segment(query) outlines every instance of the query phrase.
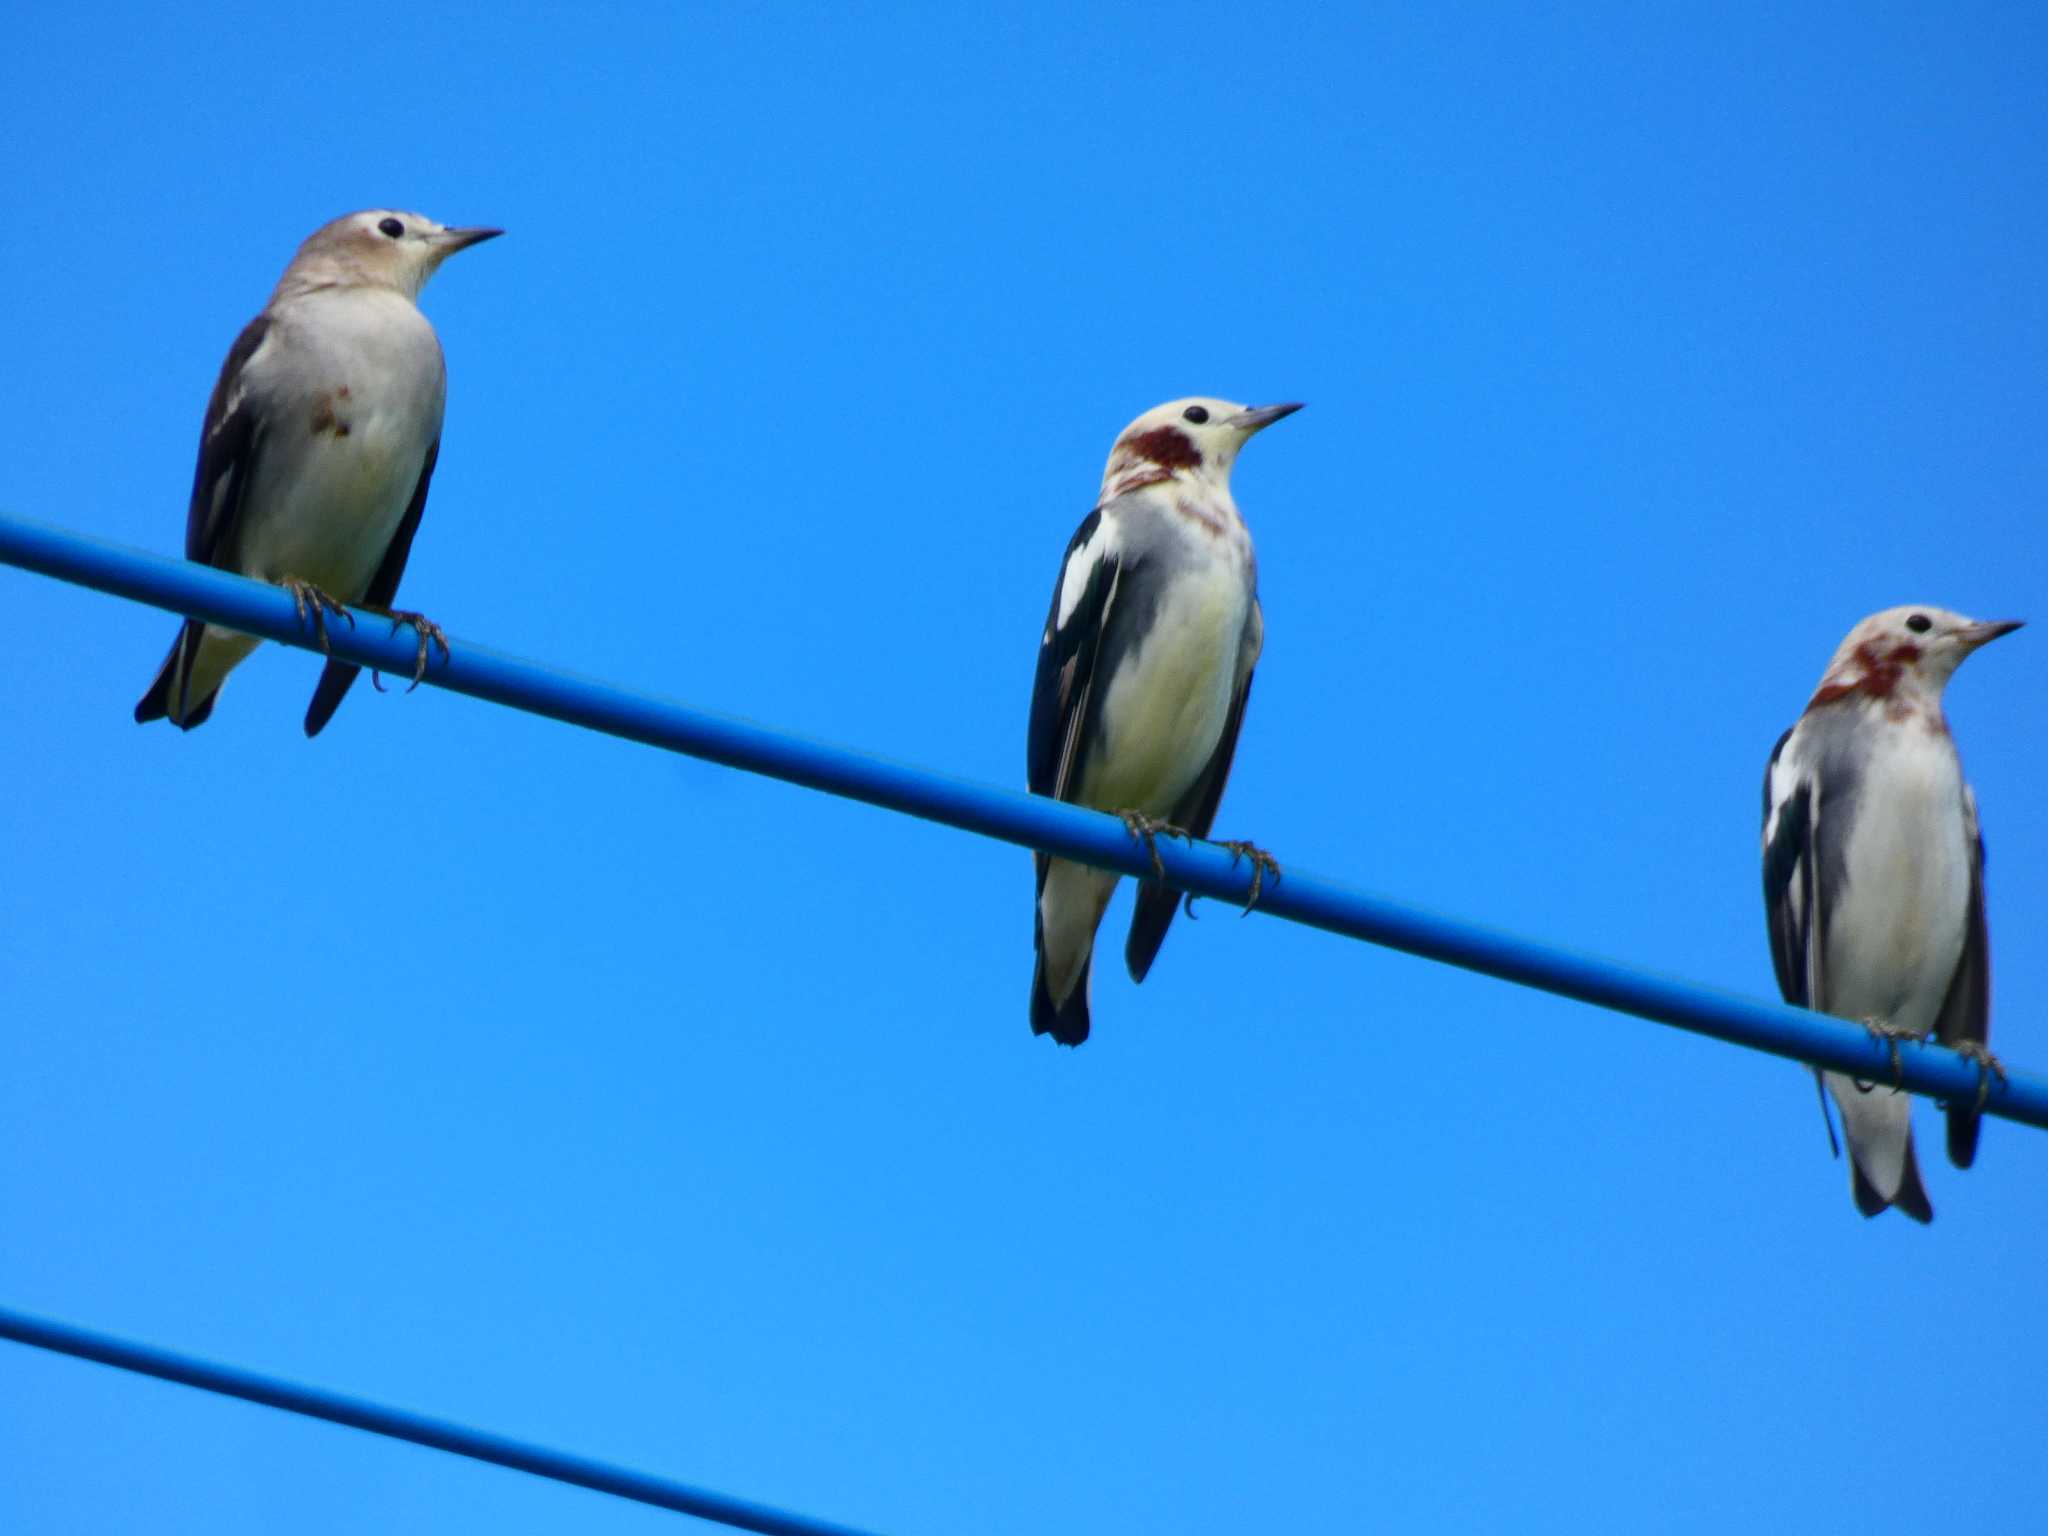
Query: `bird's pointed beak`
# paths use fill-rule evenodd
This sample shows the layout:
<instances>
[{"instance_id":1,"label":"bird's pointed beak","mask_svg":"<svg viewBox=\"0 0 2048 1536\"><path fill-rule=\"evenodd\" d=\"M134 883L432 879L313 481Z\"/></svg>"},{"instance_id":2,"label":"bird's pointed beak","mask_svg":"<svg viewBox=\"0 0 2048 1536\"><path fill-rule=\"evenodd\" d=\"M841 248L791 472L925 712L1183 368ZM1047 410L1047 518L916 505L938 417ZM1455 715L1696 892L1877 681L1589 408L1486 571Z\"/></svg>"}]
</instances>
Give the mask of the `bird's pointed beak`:
<instances>
[{"instance_id":1,"label":"bird's pointed beak","mask_svg":"<svg viewBox=\"0 0 2048 1536\"><path fill-rule=\"evenodd\" d=\"M2010 620L2006 621L1989 621L1974 623L1958 631L1958 636L1969 650L1973 650L1995 639L2023 627L2025 621Z\"/></svg>"},{"instance_id":2,"label":"bird's pointed beak","mask_svg":"<svg viewBox=\"0 0 2048 1536\"><path fill-rule=\"evenodd\" d=\"M490 227L458 227L444 229L435 237L436 243L442 247L444 256L498 237L504 233L503 229Z\"/></svg>"},{"instance_id":3,"label":"bird's pointed beak","mask_svg":"<svg viewBox=\"0 0 2048 1536\"><path fill-rule=\"evenodd\" d=\"M1231 425L1248 434L1254 433L1301 409L1301 401L1247 408L1231 418Z\"/></svg>"}]
</instances>

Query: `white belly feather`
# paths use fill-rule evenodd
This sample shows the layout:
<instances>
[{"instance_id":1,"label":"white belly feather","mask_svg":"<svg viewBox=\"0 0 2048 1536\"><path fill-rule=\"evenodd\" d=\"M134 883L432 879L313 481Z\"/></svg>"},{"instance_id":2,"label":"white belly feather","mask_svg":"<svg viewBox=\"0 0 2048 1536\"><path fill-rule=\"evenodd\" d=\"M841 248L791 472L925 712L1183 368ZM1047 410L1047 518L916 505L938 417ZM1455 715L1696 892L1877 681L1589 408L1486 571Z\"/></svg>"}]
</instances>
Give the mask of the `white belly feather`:
<instances>
[{"instance_id":1,"label":"white belly feather","mask_svg":"<svg viewBox=\"0 0 2048 1536\"><path fill-rule=\"evenodd\" d=\"M445 380L438 343L423 316L400 295L355 294L309 297L278 324L291 327L290 374L279 381L277 419L268 421L256 479L248 488L239 563L246 574L273 581L289 576L312 582L346 602L361 600L402 519L441 425Z\"/></svg>"},{"instance_id":2,"label":"white belly feather","mask_svg":"<svg viewBox=\"0 0 2048 1536\"><path fill-rule=\"evenodd\" d=\"M1106 728L1097 743L1084 778L1087 802L1108 809L1135 809L1157 817L1168 814L1193 783L1216 749L1225 725L1235 684L1251 596L1240 573L1231 562L1219 561L1183 575L1168 586L1151 632L1111 683L1102 716Z\"/></svg>"},{"instance_id":3,"label":"white belly feather","mask_svg":"<svg viewBox=\"0 0 2048 1536\"><path fill-rule=\"evenodd\" d=\"M428 445L385 410L357 409L346 437L306 433L283 451L269 454L249 494L269 514L249 524L240 552L245 573L271 582L289 576L309 581L347 602L360 601L398 528L423 469Z\"/></svg>"},{"instance_id":4,"label":"white belly feather","mask_svg":"<svg viewBox=\"0 0 2048 1536\"><path fill-rule=\"evenodd\" d=\"M1869 767L1858 815L1845 851L1845 888L1829 916L1826 959L1827 1011L1848 1017L1881 1020L1922 1033L1932 1027L1961 955L1967 921L1971 863L1962 813L1960 769L1947 738L1915 730L1900 733L1895 746Z\"/></svg>"}]
</instances>

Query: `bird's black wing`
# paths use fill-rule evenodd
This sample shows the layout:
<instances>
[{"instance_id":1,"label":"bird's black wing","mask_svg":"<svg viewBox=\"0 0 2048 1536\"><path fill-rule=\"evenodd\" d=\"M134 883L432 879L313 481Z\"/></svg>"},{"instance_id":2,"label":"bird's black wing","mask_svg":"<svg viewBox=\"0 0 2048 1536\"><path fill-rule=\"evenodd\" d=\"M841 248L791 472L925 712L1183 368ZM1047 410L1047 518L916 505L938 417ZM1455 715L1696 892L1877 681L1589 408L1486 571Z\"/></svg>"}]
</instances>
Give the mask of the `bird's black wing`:
<instances>
[{"instance_id":1,"label":"bird's black wing","mask_svg":"<svg viewBox=\"0 0 2048 1536\"><path fill-rule=\"evenodd\" d=\"M1810 1008L1818 978L1815 942L1817 853L1814 845L1813 786L1810 778L1782 759L1793 732L1788 730L1773 749L1764 780L1763 876L1766 911L1776 978L1785 1001Z\"/></svg>"},{"instance_id":2,"label":"bird's black wing","mask_svg":"<svg viewBox=\"0 0 2048 1536\"><path fill-rule=\"evenodd\" d=\"M1085 755L1097 665L1122 570L1122 558L1116 543L1103 532L1100 508L1085 517L1069 544L1055 588L1038 658L1027 744L1027 783L1032 793L1070 799L1077 770ZM1063 616L1062 600L1071 582L1081 582L1078 598ZM1042 883L1045 858L1038 856Z\"/></svg>"},{"instance_id":3,"label":"bird's black wing","mask_svg":"<svg viewBox=\"0 0 2048 1536\"><path fill-rule=\"evenodd\" d=\"M1115 533L1096 508L1081 522L1063 558L1040 648L1027 740L1027 783L1032 792L1070 801L1087 754L1089 733L1098 727L1095 683L1103 661L1106 632L1122 579L1123 563ZM1034 949L1037 956L1031 991L1031 1017L1034 1034L1050 1034L1061 1044L1075 1046L1086 1040L1090 1026L1085 973L1063 1004L1055 1004L1046 987L1041 904L1051 862L1047 855L1035 852Z\"/></svg>"},{"instance_id":4,"label":"bird's black wing","mask_svg":"<svg viewBox=\"0 0 2048 1536\"><path fill-rule=\"evenodd\" d=\"M1247 638L1254 664L1246 667L1230 705L1225 724L1213 754L1196 780L1171 813L1171 823L1200 839L1209 835L1231 767L1250 691L1256 658L1263 641L1263 616L1254 600L1253 623ZM1153 877L1140 881L1126 947L1126 966L1134 982L1143 982L1184 897L1180 891Z\"/></svg>"},{"instance_id":5,"label":"bird's black wing","mask_svg":"<svg viewBox=\"0 0 2048 1536\"><path fill-rule=\"evenodd\" d=\"M1821 976L1822 939L1819 931L1818 876L1820 853L1816 839L1813 780L1798 764L1785 761L1785 750L1794 733L1789 728L1773 748L1764 779L1763 875L1765 906L1775 972L1783 999L1796 1006L1814 1007L1824 988ZM1885 1208L1886 1203L1869 1185L1853 1158L1855 1201L1867 1216ZM1815 1080L1831 1150L1840 1156L1822 1075L1816 1068Z\"/></svg>"},{"instance_id":6,"label":"bird's black wing","mask_svg":"<svg viewBox=\"0 0 2048 1536\"><path fill-rule=\"evenodd\" d=\"M264 436L264 427L244 377L246 367L265 340L272 321L260 314L241 331L225 361L206 410L188 513L186 549L187 559L225 568Z\"/></svg>"},{"instance_id":7,"label":"bird's black wing","mask_svg":"<svg viewBox=\"0 0 2048 1536\"><path fill-rule=\"evenodd\" d=\"M189 561L232 570L235 539L266 428L251 398L244 372L267 336L271 321L261 314L244 328L230 349L210 397L203 424L188 512L185 553ZM149 690L133 709L137 723L166 717L175 702L186 701L189 678L205 627L203 621L187 618ZM213 695L188 709L179 723L187 731L205 722L212 710Z\"/></svg>"},{"instance_id":8,"label":"bird's black wing","mask_svg":"<svg viewBox=\"0 0 2048 1536\"><path fill-rule=\"evenodd\" d=\"M428 448L413 495L363 599L364 606L387 610L395 597L422 516L438 457L439 443L438 437ZM305 735L314 737L331 718L361 669L356 664L329 658L318 683L304 721Z\"/></svg>"},{"instance_id":9,"label":"bird's black wing","mask_svg":"<svg viewBox=\"0 0 2048 1536\"><path fill-rule=\"evenodd\" d=\"M1971 885L1964 948L1933 1031L1938 1039L1952 1047L1968 1042L1983 1047L1989 1040L1990 969L1984 882L1985 852L1973 795L1965 789L1965 815L1971 846ZM1967 1169L1974 1161L1981 1120L1973 1101L1950 1105L1947 1116L1947 1147L1952 1164Z\"/></svg>"}]
</instances>

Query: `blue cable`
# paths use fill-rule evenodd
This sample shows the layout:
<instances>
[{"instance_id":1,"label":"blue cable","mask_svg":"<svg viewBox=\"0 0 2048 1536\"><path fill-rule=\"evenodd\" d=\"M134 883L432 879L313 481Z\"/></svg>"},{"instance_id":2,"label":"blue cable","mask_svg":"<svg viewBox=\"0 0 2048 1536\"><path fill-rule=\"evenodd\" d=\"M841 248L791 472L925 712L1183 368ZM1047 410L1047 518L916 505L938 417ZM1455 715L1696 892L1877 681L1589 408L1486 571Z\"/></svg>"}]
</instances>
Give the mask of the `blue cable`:
<instances>
[{"instance_id":1,"label":"blue cable","mask_svg":"<svg viewBox=\"0 0 2048 1536\"><path fill-rule=\"evenodd\" d=\"M790 1513L653 1475L557 1451L355 1398L207 1361L0 1307L0 1338L417 1444L768 1536L874 1536L856 1528Z\"/></svg>"},{"instance_id":2,"label":"blue cable","mask_svg":"<svg viewBox=\"0 0 2048 1536\"><path fill-rule=\"evenodd\" d=\"M1152 858L1115 817L1015 791L955 778L582 678L463 641L451 641L451 657L431 653L426 680L441 687L636 741L754 772L1132 875L1150 874ZM1263 882L1258 911L1868 1080L1894 1080L1892 1049L1856 1024L1774 1002L1761 1001L1554 947L1345 888L1288 864L1283 878ZM218 570L136 551L41 524L0 516L0 562L308 649L319 643L284 590ZM1913 1092L1951 1101L1985 1095L1985 1113L2048 1129L2048 1081L2016 1073L1986 1082L1976 1064L1931 1041L1900 1044L1896 1081ZM1251 896L1252 869L1221 846L1160 839L1156 852L1171 883L1194 894L1242 904ZM354 626L329 622L334 654L402 678L412 675L417 637L364 613Z\"/></svg>"}]
</instances>

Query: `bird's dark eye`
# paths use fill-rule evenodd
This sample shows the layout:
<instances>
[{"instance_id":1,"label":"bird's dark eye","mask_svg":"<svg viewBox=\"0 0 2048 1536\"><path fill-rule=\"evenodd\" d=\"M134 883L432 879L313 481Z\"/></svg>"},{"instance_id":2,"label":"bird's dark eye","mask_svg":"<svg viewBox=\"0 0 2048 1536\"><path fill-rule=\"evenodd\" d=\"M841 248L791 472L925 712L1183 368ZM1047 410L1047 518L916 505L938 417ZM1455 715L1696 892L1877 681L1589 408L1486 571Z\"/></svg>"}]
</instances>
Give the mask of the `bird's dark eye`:
<instances>
[{"instance_id":1,"label":"bird's dark eye","mask_svg":"<svg viewBox=\"0 0 2048 1536\"><path fill-rule=\"evenodd\" d=\"M1931 620L1925 614L1913 614L1906 622L1906 627L1916 633L1926 633L1931 627Z\"/></svg>"},{"instance_id":2,"label":"bird's dark eye","mask_svg":"<svg viewBox=\"0 0 2048 1536\"><path fill-rule=\"evenodd\" d=\"M1192 405L1185 410L1183 414L1185 420L1198 425L1206 423L1209 419L1209 413L1206 408L1200 405Z\"/></svg>"},{"instance_id":3,"label":"bird's dark eye","mask_svg":"<svg viewBox=\"0 0 2048 1536\"><path fill-rule=\"evenodd\" d=\"M394 240L402 237L405 232L404 225L396 218L387 217L380 221L378 228L386 236Z\"/></svg>"}]
</instances>

